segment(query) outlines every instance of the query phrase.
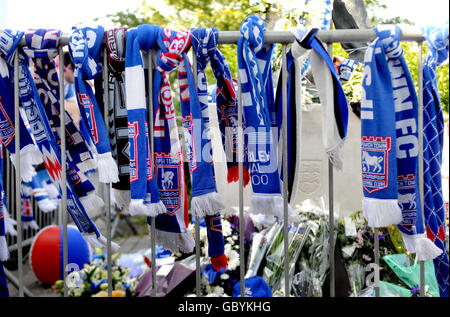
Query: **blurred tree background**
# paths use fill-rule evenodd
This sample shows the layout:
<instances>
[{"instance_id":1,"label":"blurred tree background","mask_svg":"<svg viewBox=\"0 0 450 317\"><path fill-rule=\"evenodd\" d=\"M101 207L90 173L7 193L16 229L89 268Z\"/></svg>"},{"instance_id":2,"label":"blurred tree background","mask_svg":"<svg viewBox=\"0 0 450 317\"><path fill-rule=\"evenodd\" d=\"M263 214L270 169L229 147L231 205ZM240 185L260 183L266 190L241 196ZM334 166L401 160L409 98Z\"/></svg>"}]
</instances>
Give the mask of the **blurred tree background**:
<instances>
[{"instance_id":1,"label":"blurred tree background","mask_svg":"<svg viewBox=\"0 0 450 317\"><path fill-rule=\"evenodd\" d=\"M193 27L214 27L220 30L239 30L240 25L245 18L253 13L265 20L267 29L288 30L286 29L308 26L320 27L320 21L325 1L313 0L292 1L286 0L160 0L158 5L153 1L143 0L139 8L106 16L118 26L133 27L142 24L154 24L174 29L189 29ZM399 16L390 16L378 13L387 11L389 5L387 1L379 0L334 0L333 22L336 28L372 28L381 24L414 25L414 21L410 21ZM448 115L449 107L449 63L438 68L438 84L443 109ZM418 45L414 42L403 42L404 54L417 88L418 52ZM346 58L353 58L362 61L364 51L369 43L360 43L356 49L336 42L333 46L334 54ZM345 84L349 99L354 100L360 97L361 66L355 71L351 81ZM232 73L235 76L237 69L236 45L219 45L228 62ZM211 84L216 82L209 66L206 75ZM172 72L171 79L175 92L177 85L175 78L176 74ZM274 63L274 71L279 67L280 63L277 59ZM174 98L175 106L179 108L178 98ZM427 51L425 42L423 46L424 58ZM279 46L276 53L279 60Z\"/></svg>"}]
</instances>

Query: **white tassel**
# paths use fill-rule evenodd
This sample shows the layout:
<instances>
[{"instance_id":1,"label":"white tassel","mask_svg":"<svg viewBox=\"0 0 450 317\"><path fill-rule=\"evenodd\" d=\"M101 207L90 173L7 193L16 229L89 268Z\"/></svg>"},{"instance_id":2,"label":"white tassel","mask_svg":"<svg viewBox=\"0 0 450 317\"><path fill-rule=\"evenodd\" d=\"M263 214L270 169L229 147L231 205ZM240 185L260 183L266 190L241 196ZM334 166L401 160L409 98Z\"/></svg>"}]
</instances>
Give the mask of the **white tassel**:
<instances>
[{"instance_id":1,"label":"white tassel","mask_svg":"<svg viewBox=\"0 0 450 317\"><path fill-rule=\"evenodd\" d=\"M116 243L112 241L111 242L111 251L115 253L116 251L117 253L120 248L120 246ZM105 249L107 246L107 239L103 236L98 237L98 239Z\"/></svg>"},{"instance_id":2,"label":"white tassel","mask_svg":"<svg viewBox=\"0 0 450 317\"><path fill-rule=\"evenodd\" d=\"M399 224L402 220L402 213L398 203L397 199L384 199L364 198L362 202L364 216L366 219L370 227L378 228L385 227L392 225Z\"/></svg>"},{"instance_id":3,"label":"white tassel","mask_svg":"<svg viewBox=\"0 0 450 317\"><path fill-rule=\"evenodd\" d=\"M80 171L81 172L85 172L96 169L97 167L97 163L95 159L91 158L77 164L77 166Z\"/></svg>"},{"instance_id":4,"label":"white tassel","mask_svg":"<svg viewBox=\"0 0 450 317\"><path fill-rule=\"evenodd\" d=\"M0 261L4 262L4 261L8 260L9 256L9 253L7 244L5 236L0 236Z\"/></svg>"},{"instance_id":5,"label":"white tassel","mask_svg":"<svg viewBox=\"0 0 450 317\"><path fill-rule=\"evenodd\" d=\"M55 185L53 183L49 183L49 184L44 182L43 186L45 190L46 190L48 195L50 199L54 199L58 198L59 192Z\"/></svg>"},{"instance_id":6,"label":"white tassel","mask_svg":"<svg viewBox=\"0 0 450 317\"><path fill-rule=\"evenodd\" d=\"M92 191L93 192L88 193L88 195L80 198L81 204L82 202L84 209L85 207L86 212L93 212L103 207L105 205L104 204L103 200Z\"/></svg>"},{"instance_id":7,"label":"white tassel","mask_svg":"<svg viewBox=\"0 0 450 317\"><path fill-rule=\"evenodd\" d=\"M402 234L406 249L412 253L416 253L417 259L419 261L426 261L431 260L441 255L443 251L434 244L425 234L411 235L403 234Z\"/></svg>"},{"instance_id":8,"label":"white tassel","mask_svg":"<svg viewBox=\"0 0 450 317\"><path fill-rule=\"evenodd\" d=\"M23 228L23 230L28 230L30 228L35 230L39 230L39 227L35 221L36 220L31 220L33 221L24 221L22 222Z\"/></svg>"},{"instance_id":9,"label":"white tassel","mask_svg":"<svg viewBox=\"0 0 450 317\"><path fill-rule=\"evenodd\" d=\"M118 207L125 210L128 210L131 201L130 190L121 190L113 188L112 190L113 198Z\"/></svg>"},{"instance_id":10,"label":"white tassel","mask_svg":"<svg viewBox=\"0 0 450 317\"><path fill-rule=\"evenodd\" d=\"M191 204L191 213L193 216L203 218L208 215L211 216L216 214L227 207L225 205L223 202L223 198L216 192L209 193L194 197L192 197Z\"/></svg>"},{"instance_id":11,"label":"white tassel","mask_svg":"<svg viewBox=\"0 0 450 317\"><path fill-rule=\"evenodd\" d=\"M97 156L97 165L99 176L99 181L103 183L115 183L119 181L118 167L110 152L105 152L107 153L99 154Z\"/></svg>"},{"instance_id":12,"label":"white tassel","mask_svg":"<svg viewBox=\"0 0 450 317\"><path fill-rule=\"evenodd\" d=\"M278 194L256 194L254 193L251 198L251 203L249 212L253 214L262 214L268 216L274 216L280 219L284 219L284 206L283 197ZM293 211L292 207L288 203L288 216L289 222L294 222L296 223L300 221L299 216Z\"/></svg>"},{"instance_id":13,"label":"white tassel","mask_svg":"<svg viewBox=\"0 0 450 317\"><path fill-rule=\"evenodd\" d=\"M38 205L39 209L46 213L55 210L57 207L57 205L51 200L47 198L45 198L45 199L37 201Z\"/></svg>"},{"instance_id":14,"label":"white tassel","mask_svg":"<svg viewBox=\"0 0 450 317\"><path fill-rule=\"evenodd\" d=\"M167 210L164 204L160 201L157 203L147 203L142 199L131 199L129 206L129 212L131 216L145 216L154 217L158 215L166 212Z\"/></svg>"},{"instance_id":15,"label":"white tassel","mask_svg":"<svg viewBox=\"0 0 450 317\"><path fill-rule=\"evenodd\" d=\"M99 239L97 237L95 233L81 233L86 242L93 248L100 248L100 250L103 246L103 245Z\"/></svg>"},{"instance_id":16,"label":"white tassel","mask_svg":"<svg viewBox=\"0 0 450 317\"><path fill-rule=\"evenodd\" d=\"M36 173L34 166L43 162L42 155L36 147L35 145L28 145L20 150L20 169L21 179L25 182L31 182L33 177ZM10 155L10 159L15 167L15 153Z\"/></svg>"},{"instance_id":17,"label":"white tassel","mask_svg":"<svg viewBox=\"0 0 450 317\"><path fill-rule=\"evenodd\" d=\"M180 233L170 232L158 230L156 229L155 235L156 239L156 244L161 246L166 249L170 250L171 252L175 252L190 253L194 250L195 242L192 236L188 232ZM149 231L151 234L151 227L152 226L148 225Z\"/></svg>"},{"instance_id":18,"label":"white tassel","mask_svg":"<svg viewBox=\"0 0 450 317\"><path fill-rule=\"evenodd\" d=\"M5 233L7 233L11 235L12 236L17 236L17 232L15 228L14 229L14 225L17 225L17 223L15 219L11 218L8 212L4 208L5 220Z\"/></svg>"},{"instance_id":19,"label":"white tassel","mask_svg":"<svg viewBox=\"0 0 450 317\"><path fill-rule=\"evenodd\" d=\"M326 152L332 164L337 170L342 171L343 169L343 162L340 156L340 151L344 144L345 140L346 139L341 139L343 140L339 140L337 144L332 148L328 149L326 149Z\"/></svg>"}]
</instances>

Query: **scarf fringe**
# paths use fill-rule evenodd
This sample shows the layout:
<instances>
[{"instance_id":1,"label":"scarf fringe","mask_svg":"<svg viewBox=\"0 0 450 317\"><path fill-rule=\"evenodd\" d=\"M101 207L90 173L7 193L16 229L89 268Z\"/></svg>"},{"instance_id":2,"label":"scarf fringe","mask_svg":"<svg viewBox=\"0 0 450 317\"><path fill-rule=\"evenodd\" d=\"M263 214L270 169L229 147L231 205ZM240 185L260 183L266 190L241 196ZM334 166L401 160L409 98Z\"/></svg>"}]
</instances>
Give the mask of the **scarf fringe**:
<instances>
[{"instance_id":1,"label":"scarf fringe","mask_svg":"<svg viewBox=\"0 0 450 317\"><path fill-rule=\"evenodd\" d=\"M228 183L237 182L239 181L239 166L237 165L235 165L228 169L227 174L227 181ZM245 166L244 164L243 169L243 183L244 187L246 187L250 181L250 175Z\"/></svg>"},{"instance_id":2,"label":"scarf fringe","mask_svg":"<svg viewBox=\"0 0 450 317\"><path fill-rule=\"evenodd\" d=\"M35 220L30 220L32 221L24 221L22 222L23 230L28 230L30 228L35 230L39 230L39 226L37 224Z\"/></svg>"},{"instance_id":3,"label":"scarf fringe","mask_svg":"<svg viewBox=\"0 0 450 317\"><path fill-rule=\"evenodd\" d=\"M223 199L219 193L215 192L211 192L209 193L194 197L192 197L191 204L191 215L198 217L203 218L208 215L208 216L212 216L216 214L221 210L226 208L225 204L223 203Z\"/></svg>"},{"instance_id":4,"label":"scarf fringe","mask_svg":"<svg viewBox=\"0 0 450 317\"><path fill-rule=\"evenodd\" d=\"M50 212L56 209L57 207L56 203L47 198L44 199L36 201L40 210L46 213Z\"/></svg>"},{"instance_id":5,"label":"scarf fringe","mask_svg":"<svg viewBox=\"0 0 450 317\"><path fill-rule=\"evenodd\" d=\"M59 192L55 185L52 183L49 184L45 183L44 182L43 187L46 191L50 199L57 199L59 195Z\"/></svg>"},{"instance_id":6,"label":"scarf fringe","mask_svg":"<svg viewBox=\"0 0 450 317\"><path fill-rule=\"evenodd\" d=\"M284 204L283 197L278 194L256 194L254 193L251 198L251 203L249 212L253 214L263 214L267 216L272 216L277 217L282 220L284 216ZM295 213L289 203L288 206L288 216L289 222L294 223L299 223L301 220L299 215Z\"/></svg>"},{"instance_id":7,"label":"scarf fringe","mask_svg":"<svg viewBox=\"0 0 450 317\"><path fill-rule=\"evenodd\" d=\"M336 145L330 149L327 149L326 152L332 164L337 170L342 171L343 169L343 162L340 156L340 151L343 146L345 142L345 139L340 139Z\"/></svg>"},{"instance_id":8,"label":"scarf fringe","mask_svg":"<svg viewBox=\"0 0 450 317\"><path fill-rule=\"evenodd\" d=\"M441 255L444 252L439 248L424 234L413 235L409 235L402 233L403 240L406 248L410 253L416 253L417 259L419 261L426 261L434 259Z\"/></svg>"},{"instance_id":9,"label":"scarf fringe","mask_svg":"<svg viewBox=\"0 0 450 317\"><path fill-rule=\"evenodd\" d=\"M105 205L104 204L103 200L92 191L93 192L88 193L88 195L83 197L79 197L80 201L87 212L93 212L103 207Z\"/></svg>"},{"instance_id":10,"label":"scarf fringe","mask_svg":"<svg viewBox=\"0 0 450 317\"><path fill-rule=\"evenodd\" d=\"M157 203L145 203L143 199L131 199L130 203L129 204L129 212L131 216L142 216L155 217L160 214L165 213L167 210L164 204L160 201Z\"/></svg>"},{"instance_id":11,"label":"scarf fringe","mask_svg":"<svg viewBox=\"0 0 450 317\"><path fill-rule=\"evenodd\" d=\"M130 191L131 190L121 190L113 188L112 192L114 200L119 209L120 208L121 208L123 213L129 213L129 208L131 200Z\"/></svg>"},{"instance_id":12,"label":"scarf fringe","mask_svg":"<svg viewBox=\"0 0 450 317\"><path fill-rule=\"evenodd\" d=\"M9 252L5 236L0 236L0 261L4 262L5 261L9 259Z\"/></svg>"},{"instance_id":13,"label":"scarf fringe","mask_svg":"<svg viewBox=\"0 0 450 317\"><path fill-rule=\"evenodd\" d=\"M33 165L37 165L43 162L42 154L39 151L34 144L26 146L20 150L20 169L21 177L24 182L31 182L33 176L37 174ZM15 167L15 153L10 155L10 160Z\"/></svg>"},{"instance_id":14,"label":"scarf fringe","mask_svg":"<svg viewBox=\"0 0 450 317\"><path fill-rule=\"evenodd\" d=\"M155 235L156 239L156 244L161 246L166 249L170 250L171 252L175 252L190 253L194 250L195 242L192 236L187 232L183 233L179 233L163 231L156 229ZM149 233L151 233L151 226L148 226Z\"/></svg>"},{"instance_id":15,"label":"scarf fringe","mask_svg":"<svg viewBox=\"0 0 450 317\"><path fill-rule=\"evenodd\" d=\"M97 168L97 163L95 159L88 159L84 161L77 164L77 166L80 171L81 172L85 172L89 171L94 170Z\"/></svg>"},{"instance_id":16,"label":"scarf fringe","mask_svg":"<svg viewBox=\"0 0 450 317\"><path fill-rule=\"evenodd\" d=\"M119 181L118 168L115 161L110 152L108 152L101 154L99 153L97 156L97 165L99 176L99 181L103 183L115 183Z\"/></svg>"},{"instance_id":17,"label":"scarf fringe","mask_svg":"<svg viewBox=\"0 0 450 317\"><path fill-rule=\"evenodd\" d=\"M94 233L81 233L86 242L93 248L98 248L102 249L107 247L107 242L106 238L102 235L98 236ZM120 246L116 243L111 241L111 250L112 252L116 252L119 250Z\"/></svg>"},{"instance_id":18,"label":"scarf fringe","mask_svg":"<svg viewBox=\"0 0 450 317\"><path fill-rule=\"evenodd\" d=\"M229 261L225 254L222 254L222 255L215 257L211 257L210 261L213 268L216 272L219 272L221 268L226 269L227 269L228 265L228 261Z\"/></svg>"},{"instance_id":19,"label":"scarf fringe","mask_svg":"<svg viewBox=\"0 0 450 317\"><path fill-rule=\"evenodd\" d=\"M365 197L362 202L364 216L367 221L369 226L376 228L386 227L392 225L398 224L402 222L402 213L398 203L397 199L381 199L369 198Z\"/></svg>"}]
</instances>

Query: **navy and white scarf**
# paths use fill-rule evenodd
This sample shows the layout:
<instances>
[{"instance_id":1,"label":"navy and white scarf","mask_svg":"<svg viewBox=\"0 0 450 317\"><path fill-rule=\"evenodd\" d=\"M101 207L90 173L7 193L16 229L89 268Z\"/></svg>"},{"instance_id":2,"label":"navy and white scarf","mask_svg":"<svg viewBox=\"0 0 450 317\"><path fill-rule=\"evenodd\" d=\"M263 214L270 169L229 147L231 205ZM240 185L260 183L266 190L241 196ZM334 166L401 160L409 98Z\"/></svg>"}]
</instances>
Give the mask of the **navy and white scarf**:
<instances>
[{"instance_id":1,"label":"navy and white scarf","mask_svg":"<svg viewBox=\"0 0 450 317\"><path fill-rule=\"evenodd\" d=\"M431 27L423 30L429 51L425 58L423 73L423 81L424 93L423 97L424 107L424 213L427 236L438 248L442 250L442 254L434 259L435 272L441 297L449 297L449 260L446 251L446 220L445 209L442 190L442 182L441 173L444 139L444 129L445 125L442 111L437 83L436 71L436 67L441 65L448 59L449 53L449 30L448 25L443 28L437 28Z\"/></svg>"},{"instance_id":2,"label":"navy and white scarf","mask_svg":"<svg viewBox=\"0 0 450 317\"><path fill-rule=\"evenodd\" d=\"M69 51L75 66L74 74L75 78L75 89L80 110L80 116L86 127L90 128L90 133L91 139L97 151L97 163L100 182L107 183L114 183L118 181L118 168L111 154L111 148L105 123L101 112L98 106L93 92L91 87L86 81L96 78L101 72L101 65L97 63L101 55L101 49L104 33L104 28L100 26L92 27L81 25L76 25L73 29L69 39Z\"/></svg>"},{"instance_id":3,"label":"navy and white scarf","mask_svg":"<svg viewBox=\"0 0 450 317\"><path fill-rule=\"evenodd\" d=\"M281 195L281 186L278 168L276 137L271 128L276 126L276 115L274 101L271 65L271 60L273 45L264 46L264 33L265 29L263 20L255 16L249 16L241 25L240 31L241 35L237 47L239 72L242 90L243 116L246 128L244 139L247 146L247 158L252 185L253 193L251 200L250 212L283 217L283 199Z\"/></svg>"},{"instance_id":4,"label":"navy and white scarf","mask_svg":"<svg viewBox=\"0 0 450 317\"><path fill-rule=\"evenodd\" d=\"M6 211L4 198L3 193L3 145L0 140L0 262L8 260L9 254L8 248L6 240Z\"/></svg>"},{"instance_id":5,"label":"navy and white scarf","mask_svg":"<svg viewBox=\"0 0 450 317\"><path fill-rule=\"evenodd\" d=\"M62 32L58 30L51 30L39 29L37 30L28 30L24 35L26 43L24 51L32 60L34 64L34 81L51 126L54 132L57 144L60 144L60 107L59 84L56 66L53 59L58 55L59 43ZM68 152L68 157L82 172L94 169L96 165L88 145L70 115L66 110L65 115L66 120L65 124L66 130L66 145Z\"/></svg>"},{"instance_id":6,"label":"navy and white scarf","mask_svg":"<svg viewBox=\"0 0 450 317\"><path fill-rule=\"evenodd\" d=\"M36 202L37 202L39 209L45 212L49 212L55 210L58 206L57 201L50 199L49 195L47 191L43 186L43 180L39 177L43 174L36 173L31 182L23 182L23 187L28 189L24 192L29 196L34 196Z\"/></svg>"},{"instance_id":7,"label":"navy and white scarf","mask_svg":"<svg viewBox=\"0 0 450 317\"><path fill-rule=\"evenodd\" d=\"M57 187L60 194L62 193L61 182L62 175L61 158L60 150L57 144L52 130L50 126L43 106L40 100L39 95L28 67L28 60L22 49L19 49L19 75L19 94L20 100L25 112L37 146L43 157L43 161L50 176ZM67 169L67 209L84 238L94 247L101 247L106 245L106 239L99 232L97 228L87 214L75 191L71 177L71 171L74 167L69 166L69 160L66 167ZM11 57L6 60L13 62L15 51L24 33L5 30L2 35L2 47L7 49L5 56ZM113 242L113 248L118 249L117 245ZM8 66L13 68L13 63Z\"/></svg>"},{"instance_id":8,"label":"navy and white scarf","mask_svg":"<svg viewBox=\"0 0 450 317\"><path fill-rule=\"evenodd\" d=\"M39 227L35 220L32 207L31 198L32 188L22 183L21 186L21 194L20 192L21 200L21 212L22 230L27 231L28 229L39 230Z\"/></svg>"},{"instance_id":9,"label":"navy and white scarf","mask_svg":"<svg viewBox=\"0 0 450 317\"><path fill-rule=\"evenodd\" d=\"M442 252L424 235L423 223L418 184L418 157L419 153L418 130L418 102L413 82L403 55L403 51L399 39L401 31L399 27L384 26L375 29L378 37L370 46L366 52L363 79L363 89L361 105L361 144L363 189L364 193L363 210L369 226L382 227L397 224L402 233L406 248L411 252L417 254L418 260L427 260L435 258Z\"/></svg>"},{"instance_id":10,"label":"navy and white scarf","mask_svg":"<svg viewBox=\"0 0 450 317\"><path fill-rule=\"evenodd\" d=\"M11 67L7 66L13 64L13 54L9 48L11 41L11 31L2 31L0 34L0 140L11 154L10 159L15 165L15 138L14 115L15 111L14 104L14 96L13 77L11 73ZM21 116L19 116L20 142L20 172L22 180L27 181L31 181L34 171L33 165L42 162L42 156L34 144L31 136L27 129ZM17 46L17 43L12 44Z\"/></svg>"}]
</instances>

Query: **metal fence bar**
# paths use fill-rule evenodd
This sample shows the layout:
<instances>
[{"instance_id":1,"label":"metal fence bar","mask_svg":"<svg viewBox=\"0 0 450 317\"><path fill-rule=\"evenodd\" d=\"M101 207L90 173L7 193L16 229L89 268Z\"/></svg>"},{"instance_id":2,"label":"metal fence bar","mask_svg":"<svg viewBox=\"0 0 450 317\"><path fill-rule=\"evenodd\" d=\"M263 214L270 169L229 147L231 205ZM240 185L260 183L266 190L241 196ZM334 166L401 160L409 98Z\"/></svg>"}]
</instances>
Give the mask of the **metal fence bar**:
<instances>
[{"instance_id":1,"label":"metal fence bar","mask_svg":"<svg viewBox=\"0 0 450 317\"><path fill-rule=\"evenodd\" d=\"M18 252L19 296L24 297L23 273L23 262L22 239L23 229L22 231L21 208L21 194L20 151L20 121L19 98L19 50L16 48L14 58L14 93L15 115L15 171L15 197L16 201L15 204L17 227L17 240Z\"/></svg>"},{"instance_id":2,"label":"metal fence bar","mask_svg":"<svg viewBox=\"0 0 450 317\"><path fill-rule=\"evenodd\" d=\"M66 170L67 172L66 163L66 142L65 119L64 87L64 56L62 46L60 46L59 51L59 77L60 81L59 85L60 101L60 122L61 158L61 165L62 169L61 182L62 193L61 202L62 224L63 228L63 269L64 291L64 297L68 297L68 288L66 284L67 279L68 257L68 237L67 226L68 222L67 211L67 187Z\"/></svg>"},{"instance_id":3,"label":"metal fence bar","mask_svg":"<svg viewBox=\"0 0 450 317\"><path fill-rule=\"evenodd\" d=\"M424 214L424 171L423 152L424 148L423 135L423 74L423 44L422 40L417 42L419 51L418 54L418 86L419 90L418 103L419 101L418 110L418 127L419 149L419 163L418 165L419 183L420 204L424 231L426 235L426 230ZM425 296L425 262L420 260L420 296L423 297Z\"/></svg>"},{"instance_id":4,"label":"metal fence bar","mask_svg":"<svg viewBox=\"0 0 450 317\"><path fill-rule=\"evenodd\" d=\"M153 108L153 50L148 51L148 105L149 103L148 119L147 119L149 126L150 152L151 167L154 167L154 141L153 136L154 124L153 117L154 119ZM156 283L156 232L155 217L151 217L151 228L150 232L151 246L151 259L152 281L152 297L156 297L157 286Z\"/></svg>"},{"instance_id":5,"label":"metal fence bar","mask_svg":"<svg viewBox=\"0 0 450 317\"><path fill-rule=\"evenodd\" d=\"M380 262L379 255L380 257L379 248L379 230L378 228L374 228L374 251L375 271L375 288L374 286L375 292L375 297L380 297Z\"/></svg>"},{"instance_id":6,"label":"metal fence bar","mask_svg":"<svg viewBox=\"0 0 450 317\"><path fill-rule=\"evenodd\" d=\"M288 169L287 146L287 79L288 81L287 75L286 44L282 44L282 49L282 143L283 177L283 219L284 241L284 269L285 297L289 297L289 293L290 289L289 284L289 237L288 214Z\"/></svg>"},{"instance_id":7,"label":"metal fence bar","mask_svg":"<svg viewBox=\"0 0 450 317\"><path fill-rule=\"evenodd\" d=\"M110 183L104 183L105 193L105 204L107 235L106 237L107 241L107 248L106 252L107 258L107 273L108 295L110 297L112 297L112 261L111 238L111 210ZM103 49L103 84L104 92L103 90L104 104L104 118L105 124L108 128L109 122L108 112L109 110L109 79L107 57L107 50L105 46Z\"/></svg>"},{"instance_id":8,"label":"metal fence bar","mask_svg":"<svg viewBox=\"0 0 450 317\"><path fill-rule=\"evenodd\" d=\"M238 69L237 77L238 81L238 142L237 140L238 149L237 147L239 181L238 179L239 189L238 197L239 201L239 247L240 269L240 296L245 298L245 266L244 243L244 227L245 223L244 216L244 206L243 183L243 160L244 156L243 139L243 120L242 113L243 109L242 102L242 86L240 74Z\"/></svg>"}]
</instances>

